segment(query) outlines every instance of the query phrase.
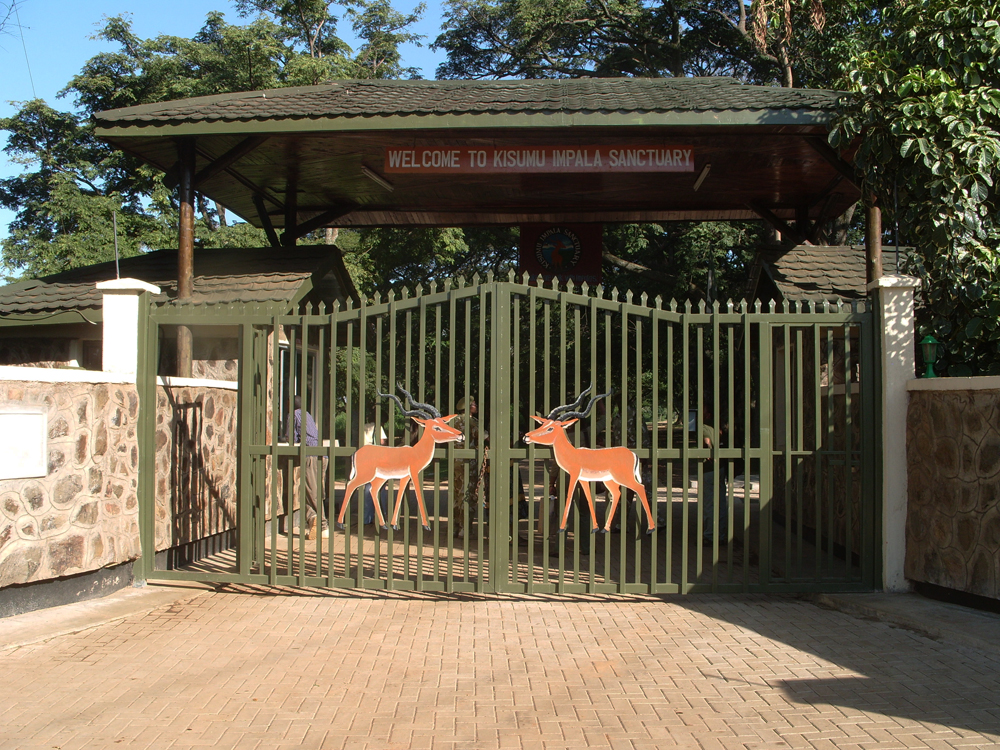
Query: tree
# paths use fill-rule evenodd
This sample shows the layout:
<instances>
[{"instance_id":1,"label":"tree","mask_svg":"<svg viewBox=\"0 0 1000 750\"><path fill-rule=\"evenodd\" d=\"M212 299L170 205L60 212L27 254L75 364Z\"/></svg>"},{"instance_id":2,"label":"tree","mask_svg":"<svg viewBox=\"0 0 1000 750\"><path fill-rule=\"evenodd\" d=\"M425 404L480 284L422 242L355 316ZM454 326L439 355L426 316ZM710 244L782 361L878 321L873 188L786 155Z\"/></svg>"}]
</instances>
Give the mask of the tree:
<instances>
[{"instance_id":1,"label":"tree","mask_svg":"<svg viewBox=\"0 0 1000 750\"><path fill-rule=\"evenodd\" d=\"M117 177L120 158L96 140L80 116L55 111L39 99L24 104L13 117L0 119L0 127L9 131L6 152L14 162L36 167L34 171L0 180L0 205L17 212L2 245L4 270L10 273L20 271L32 276L56 272L75 266L103 261L114 258L113 213L117 214L119 247L124 257L138 253L141 245L163 237L164 224L144 210L142 192L125 186ZM152 170L145 169L131 182L151 189L154 184Z\"/></svg>"},{"instance_id":2,"label":"tree","mask_svg":"<svg viewBox=\"0 0 1000 750\"><path fill-rule=\"evenodd\" d=\"M826 15L822 0L759 0L755 0L751 8L751 26L748 32L745 16L741 14L737 27L743 35L749 34L758 52L763 56L779 66L781 73L781 86L788 88L794 87L793 50L794 27L803 27L802 19L795 16L808 15L808 25L818 32L822 32L826 24Z\"/></svg>"},{"instance_id":3,"label":"tree","mask_svg":"<svg viewBox=\"0 0 1000 750\"><path fill-rule=\"evenodd\" d=\"M729 75L750 83L791 85L828 85L837 71L830 55L840 40L865 30L860 21L864 16L855 0L827 0L827 9L820 0L755 0L751 5L741 0L496 0L447 0L444 30L434 44L448 53L448 60L437 69L441 78L524 78L603 76L681 77L687 75Z\"/></svg>"},{"instance_id":4,"label":"tree","mask_svg":"<svg viewBox=\"0 0 1000 750\"><path fill-rule=\"evenodd\" d=\"M918 335L932 334L946 344L942 366L949 375L1000 374L1000 223L996 181L1000 165L1000 4L995 0L931 0L919 3L901 2L887 6L871 47L857 49L846 64L844 86L852 93L831 135L831 144L844 150L857 147L854 163L863 177L865 190L874 195L891 225L898 218L903 242L915 248L911 270L921 277ZM898 199L898 216L892 215Z\"/></svg>"},{"instance_id":5,"label":"tree","mask_svg":"<svg viewBox=\"0 0 1000 750\"><path fill-rule=\"evenodd\" d=\"M26 169L20 175L0 180L0 205L17 212L8 237L2 241L0 266L8 274L39 275L113 258L112 216L118 214L120 250L124 256L176 243L177 194L165 188L157 172L94 138L88 115L103 110L195 96L319 83L346 77L387 77L414 72L402 65L397 45L418 40L406 29L418 19L421 8L406 16L395 12L386 0L239 0L236 7L248 22L241 25L229 24L220 12L209 13L201 30L192 38L163 35L145 40L133 33L129 16L105 17L95 37L115 47L90 59L59 95L73 97L76 111L60 112L41 101L24 102L13 116L0 120L0 128L9 131L5 152ZM197 195L196 245L207 247L265 245L263 232L243 223L229 224L224 209ZM336 34L335 8L345 8L364 43L357 57Z\"/></svg>"},{"instance_id":6,"label":"tree","mask_svg":"<svg viewBox=\"0 0 1000 750\"><path fill-rule=\"evenodd\" d=\"M658 295L664 299L720 301L742 298L745 289L747 269L752 262L757 248L767 237L761 222L674 222L669 224L622 225L606 227L604 241L605 285L630 289L637 294L645 292L652 298Z\"/></svg>"},{"instance_id":7,"label":"tree","mask_svg":"<svg viewBox=\"0 0 1000 750\"><path fill-rule=\"evenodd\" d=\"M477 273L482 276L489 272L504 276L518 265L519 237L517 227L481 228L396 228L382 227L357 230L341 230L338 243L345 255L345 260L357 285L366 293L383 293L396 286L413 287L428 280L462 276L470 278Z\"/></svg>"},{"instance_id":8,"label":"tree","mask_svg":"<svg viewBox=\"0 0 1000 750\"><path fill-rule=\"evenodd\" d=\"M444 10L444 30L434 45L447 51L449 60L438 68L439 78L526 78L604 76L683 76L689 72L686 67L691 57L686 31L700 8L696 0L667 0L655 3L631 0L448 0ZM719 27L725 39L718 39L728 50L738 39L725 28Z\"/></svg>"},{"instance_id":9,"label":"tree","mask_svg":"<svg viewBox=\"0 0 1000 750\"><path fill-rule=\"evenodd\" d=\"M425 3L419 3L411 14L403 14L392 8L389 0L355 0L354 7L350 7L347 12L352 21L352 27L356 34L365 41L358 51L354 61L354 77L359 78L377 79L418 78L419 74L416 68L402 66L400 49L401 44L412 43L418 46L423 36L407 31L411 26L419 21L426 8Z\"/></svg>"}]
</instances>

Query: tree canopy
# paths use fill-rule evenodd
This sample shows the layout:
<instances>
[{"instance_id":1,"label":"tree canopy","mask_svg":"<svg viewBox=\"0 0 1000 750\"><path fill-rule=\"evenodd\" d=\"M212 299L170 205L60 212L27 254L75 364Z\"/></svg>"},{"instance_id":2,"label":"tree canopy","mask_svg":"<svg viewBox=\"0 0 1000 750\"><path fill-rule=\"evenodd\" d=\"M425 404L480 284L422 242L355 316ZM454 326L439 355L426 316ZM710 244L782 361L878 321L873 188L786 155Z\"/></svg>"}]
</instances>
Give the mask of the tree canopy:
<instances>
[{"instance_id":1,"label":"tree canopy","mask_svg":"<svg viewBox=\"0 0 1000 750\"><path fill-rule=\"evenodd\" d=\"M899 2L886 6L870 46L856 47L846 62L843 86L852 93L830 140L838 148L860 143L854 162L868 192L875 196L892 227L898 220L901 242L915 249L910 269L920 276L919 336L931 334L946 344L942 367L949 375L1000 374L1000 221L996 180L1000 167L1000 4L994 0L929 0L925 2Z\"/></svg>"},{"instance_id":2,"label":"tree canopy","mask_svg":"<svg viewBox=\"0 0 1000 750\"><path fill-rule=\"evenodd\" d=\"M114 257L113 216L117 216L119 248L123 256L176 243L177 196L163 185L160 174L94 138L89 118L92 113L115 108L202 95L310 84L342 78L390 78L417 74L402 64L399 45L420 40L410 29L424 11L421 4L410 15L396 12L386 0L239 0L236 5L245 24L230 24L220 12L209 13L202 28L191 38L163 35L144 40L134 33L128 14L103 19L94 37L112 45L112 50L93 56L59 94L72 99L76 108L63 112L40 100L23 102L13 116L0 119L0 128L9 132L5 149L9 159L24 166L23 173L0 180L0 204L16 213L7 237L0 244L0 265L6 274L42 275ZM247 224L228 222L225 209L198 195L196 241L200 247L261 246L267 243L263 232ZM362 43L355 52L336 34L339 21L349 22ZM304 241L322 241L321 235Z\"/></svg>"},{"instance_id":3,"label":"tree canopy","mask_svg":"<svg viewBox=\"0 0 1000 750\"><path fill-rule=\"evenodd\" d=\"M750 83L809 86L828 86L836 72L835 48L863 28L864 15L853 0L789 0L783 3L766 0L658 0L447 0L444 7L444 31L433 44L448 53L448 59L437 71L440 78L521 78L607 76L679 77L684 76L728 75Z\"/></svg>"},{"instance_id":4,"label":"tree canopy","mask_svg":"<svg viewBox=\"0 0 1000 750\"><path fill-rule=\"evenodd\" d=\"M946 367L948 374L1000 373L1000 269L996 177L1000 154L1000 9L998 0L784 0L445 0L443 31L433 44L448 55L436 74L446 78L729 75L759 85L841 87L850 92L830 142L852 150L866 190L882 207L889 236L898 222L901 242L914 248L911 269L921 276L920 336L930 333L947 342ZM237 24L213 11L195 36L138 38L127 15L104 18L95 34L112 48L91 58L60 94L75 105L64 112L42 101L25 102L0 125L7 133L6 154L25 168L21 174L0 180L0 204L16 212L0 261L5 273L39 275L111 258L113 250L112 215L117 217L119 247L124 255L175 244L177 199L155 172L94 138L88 115L100 110L192 96L316 83L342 78L397 78L417 75L400 56L400 45L420 42L412 28L425 8L401 14L386 0L237 0ZM747 263L767 234L761 222L606 226L604 244L606 282L667 296L713 298L740 296ZM517 265L517 229L376 229L340 233L338 240L361 287L371 292L436 276L507 270ZM198 196L196 242L202 247L264 245L262 231L227 220L225 209ZM362 42L355 51L338 34L347 23ZM321 233L304 241L324 242Z\"/></svg>"}]
</instances>

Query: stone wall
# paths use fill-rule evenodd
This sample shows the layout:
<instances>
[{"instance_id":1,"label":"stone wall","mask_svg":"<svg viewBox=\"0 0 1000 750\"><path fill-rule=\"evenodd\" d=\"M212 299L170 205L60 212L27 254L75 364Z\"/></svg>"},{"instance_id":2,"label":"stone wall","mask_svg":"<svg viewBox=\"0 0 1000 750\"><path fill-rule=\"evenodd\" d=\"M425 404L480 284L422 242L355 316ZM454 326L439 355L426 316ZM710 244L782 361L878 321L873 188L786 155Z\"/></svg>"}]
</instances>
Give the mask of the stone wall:
<instances>
[{"instance_id":1,"label":"stone wall","mask_svg":"<svg viewBox=\"0 0 1000 750\"><path fill-rule=\"evenodd\" d=\"M1000 388L986 390L911 390L908 411L907 436L908 502L906 529L905 576L910 580L929 583L1000 600Z\"/></svg>"},{"instance_id":2,"label":"stone wall","mask_svg":"<svg viewBox=\"0 0 1000 750\"><path fill-rule=\"evenodd\" d=\"M236 382L238 375L239 340L234 337L202 337L194 339L192 369L192 376L197 378L230 381Z\"/></svg>"},{"instance_id":3,"label":"stone wall","mask_svg":"<svg viewBox=\"0 0 1000 750\"><path fill-rule=\"evenodd\" d=\"M237 477L237 391L200 386L161 386L157 387L156 444L156 514L155 535L157 552L235 528Z\"/></svg>"},{"instance_id":4,"label":"stone wall","mask_svg":"<svg viewBox=\"0 0 1000 750\"><path fill-rule=\"evenodd\" d=\"M40 478L0 480L0 587L54 578L89 571L137 559L140 553L137 490L138 451L136 424L139 402L134 385L99 383L51 383L0 381L0 403L42 407L47 411L48 437L48 475Z\"/></svg>"},{"instance_id":5,"label":"stone wall","mask_svg":"<svg viewBox=\"0 0 1000 750\"><path fill-rule=\"evenodd\" d=\"M192 378L219 380L235 382L238 378L239 339L236 334L230 335L206 335L195 327L192 345ZM177 375L176 338L167 338L161 344L157 374L165 376Z\"/></svg>"}]
</instances>

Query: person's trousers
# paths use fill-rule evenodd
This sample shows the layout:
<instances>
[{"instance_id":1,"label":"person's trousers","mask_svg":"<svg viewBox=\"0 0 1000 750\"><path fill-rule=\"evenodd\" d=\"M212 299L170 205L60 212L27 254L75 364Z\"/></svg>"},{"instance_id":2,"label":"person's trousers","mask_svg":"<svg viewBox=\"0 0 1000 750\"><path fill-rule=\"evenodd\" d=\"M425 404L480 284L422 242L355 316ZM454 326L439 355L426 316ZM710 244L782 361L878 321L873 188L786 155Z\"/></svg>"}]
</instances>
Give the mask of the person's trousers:
<instances>
[{"instance_id":1,"label":"person's trousers","mask_svg":"<svg viewBox=\"0 0 1000 750\"><path fill-rule=\"evenodd\" d=\"M308 525L318 514L320 492L319 491L321 479L319 475L322 464L318 456L307 456L301 474L302 480L304 484L306 508L306 521Z\"/></svg>"},{"instance_id":2,"label":"person's trousers","mask_svg":"<svg viewBox=\"0 0 1000 750\"><path fill-rule=\"evenodd\" d=\"M702 486L699 493L702 506L703 528L703 536L707 541L714 538L714 517L716 491L718 491L719 501L719 531L722 539L728 539L728 492L724 473L719 476L718 488L715 487L715 471L705 471L702 476Z\"/></svg>"}]
</instances>

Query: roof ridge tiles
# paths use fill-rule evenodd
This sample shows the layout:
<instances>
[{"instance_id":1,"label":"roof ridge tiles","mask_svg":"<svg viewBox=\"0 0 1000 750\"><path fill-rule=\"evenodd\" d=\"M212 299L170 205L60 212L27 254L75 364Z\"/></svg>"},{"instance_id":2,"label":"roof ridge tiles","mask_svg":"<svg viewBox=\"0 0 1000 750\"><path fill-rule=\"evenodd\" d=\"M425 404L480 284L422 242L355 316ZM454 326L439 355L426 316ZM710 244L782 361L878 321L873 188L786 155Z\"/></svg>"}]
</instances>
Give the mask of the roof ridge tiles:
<instances>
[{"instance_id":1,"label":"roof ridge tiles","mask_svg":"<svg viewBox=\"0 0 1000 750\"><path fill-rule=\"evenodd\" d=\"M480 81L476 80L424 80L410 81L352 80L336 81L320 85L214 95L111 110L93 115L99 126L179 122L269 120L473 114L535 114L561 111L582 114L614 112L630 113L692 111L697 112L770 109L831 110L841 92L818 89L790 89L744 84L731 77L707 77L699 78L605 78Z\"/></svg>"}]
</instances>

